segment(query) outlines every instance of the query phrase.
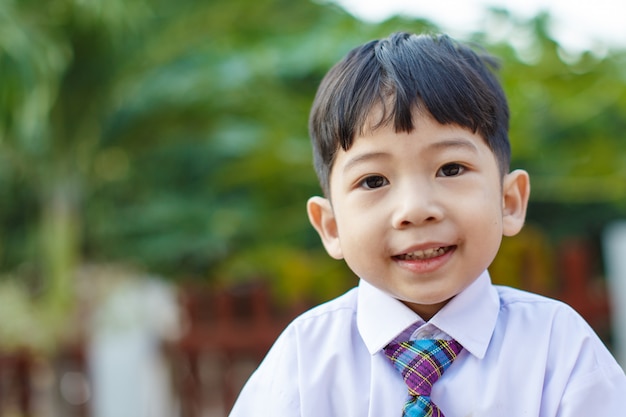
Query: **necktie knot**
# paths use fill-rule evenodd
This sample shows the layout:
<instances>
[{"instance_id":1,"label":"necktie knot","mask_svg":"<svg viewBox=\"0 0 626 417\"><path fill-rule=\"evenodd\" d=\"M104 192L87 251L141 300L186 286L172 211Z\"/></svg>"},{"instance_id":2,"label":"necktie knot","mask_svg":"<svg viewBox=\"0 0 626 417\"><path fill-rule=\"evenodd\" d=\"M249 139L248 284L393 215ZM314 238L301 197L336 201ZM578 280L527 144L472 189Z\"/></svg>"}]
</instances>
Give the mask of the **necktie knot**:
<instances>
[{"instance_id":1,"label":"necktie knot","mask_svg":"<svg viewBox=\"0 0 626 417\"><path fill-rule=\"evenodd\" d=\"M407 409L419 405L424 414L415 415L443 415L430 400L431 389L433 385L459 354L463 348L456 340L430 339L423 339L390 344L385 347L385 354L402 376L408 388L411 398L405 406L405 415L407 415Z\"/></svg>"}]
</instances>

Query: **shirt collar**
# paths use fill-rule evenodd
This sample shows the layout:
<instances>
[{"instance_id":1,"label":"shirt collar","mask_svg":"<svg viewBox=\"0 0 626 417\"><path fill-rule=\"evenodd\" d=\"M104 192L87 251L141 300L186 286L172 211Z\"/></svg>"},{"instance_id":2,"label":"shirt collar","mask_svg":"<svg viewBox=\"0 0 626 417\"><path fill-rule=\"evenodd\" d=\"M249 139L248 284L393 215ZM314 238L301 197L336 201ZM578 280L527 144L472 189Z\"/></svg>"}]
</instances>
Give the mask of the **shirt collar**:
<instances>
[{"instance_id":1,"label":"shirt collar","mask_svg":"<svg viewBox=\"0 0 626 417\"><path fill-rule=\"evenodd\" d=\"M499 299L496 289L492 286L489 274L486 270L471 284L467 288L457 295L428 322L461 343L466 350L478 358L483 358L494 330L500 305ZM418 315L402 303L396 299L361 279L359 286L357 313L357 326L370 354L375 354L383 348L407 328L423 321Z\"/></svg>"}]
</instances>

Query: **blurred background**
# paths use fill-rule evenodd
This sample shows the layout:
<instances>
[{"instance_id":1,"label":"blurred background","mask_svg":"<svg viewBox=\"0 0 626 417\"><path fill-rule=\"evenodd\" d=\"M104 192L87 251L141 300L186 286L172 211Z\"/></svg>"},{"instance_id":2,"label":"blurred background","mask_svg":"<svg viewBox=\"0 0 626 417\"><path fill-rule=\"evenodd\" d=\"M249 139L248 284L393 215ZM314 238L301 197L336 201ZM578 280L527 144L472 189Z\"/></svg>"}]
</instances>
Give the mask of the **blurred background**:
<instances>
[{"instance_id":1,"label":"blurred background","mask_svg":"<svg viewBox=\"0 0 626 417\"><path fill-rule=\"evenodd\" d=\"M527 225L520 236L506 240L491 270L494 281L537 292L571 303L589 322L622 364L626 365L626 38L622 22L610 33L611 23L625 15L613 2L593 1L594 13L583 11L575 25L567 26L571 5L558 9L563 2L501 2L463 2L463 8L441 0L439 12L423 2L390 2L259 0L0 0L0 416L14 417L219 417L227 414L239 389L286 323L308 307L337 296L357 282L344 265L327 257L305 215L305 199L320 192L311 164L307 125L308 111L318 84L326 71L352 47L395 31L446 31L461 40L477 42L502 59L501 77L512 111L513 167L529 170L533 186ZM595 16L603 16L599 32L585 31Z\"/></svg>"}]
</instances>

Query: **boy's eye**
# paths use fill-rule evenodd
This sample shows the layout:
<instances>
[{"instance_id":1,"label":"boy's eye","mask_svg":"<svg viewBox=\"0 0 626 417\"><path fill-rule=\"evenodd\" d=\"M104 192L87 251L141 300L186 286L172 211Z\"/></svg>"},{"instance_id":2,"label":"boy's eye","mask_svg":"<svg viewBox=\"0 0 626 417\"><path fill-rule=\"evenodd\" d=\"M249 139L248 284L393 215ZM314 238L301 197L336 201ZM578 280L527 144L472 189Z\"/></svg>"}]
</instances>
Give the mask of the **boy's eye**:
<instances>
[{"instance_id":1,"label":"boy's eye","mask_svg":"<svg viewBox=\"0 0 626 417\"><path fill-rule=\"evenodd\" d=\"M376 189L388 184L388 182L386 178L382 176L378 175L373 175L367 177L361 181L361 186L362 186L367 189Z\"/></svg>"},{"instance_id":2,"label":"boy's eye","mask_svg":"<svg viewBox=\"0 0 626 417\"><path fill-rule=\"evenodd\" d=\"M440 168L436 176L447 177L457 176L464 172L465 168L461 165L456 163L451 163L445 165Z\"/></svg>"}]
</instances>

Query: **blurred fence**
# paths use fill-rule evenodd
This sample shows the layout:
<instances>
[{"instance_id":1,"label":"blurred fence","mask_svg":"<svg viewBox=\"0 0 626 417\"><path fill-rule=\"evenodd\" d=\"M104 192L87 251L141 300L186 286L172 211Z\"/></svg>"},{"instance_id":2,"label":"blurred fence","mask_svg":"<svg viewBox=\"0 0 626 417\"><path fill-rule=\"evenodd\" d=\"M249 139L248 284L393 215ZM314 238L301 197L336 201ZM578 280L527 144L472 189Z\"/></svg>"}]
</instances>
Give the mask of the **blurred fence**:
<instances>
[{"instance_id":1,"label":"blurred fence","mask_svg":"<svg viewBox=\"0 0 626 417\"><path fill-rule=\"evenodd\" d=\"M181 417L196 417L205 416L207 411L217 416L224 415L232 406L241 387L289 321L307 307L303 305L292 305L279 308L272 302L269 289L260 282L246 285L228 288L215 292L201 286L186 286L181 291L182 306L188 319L188 327L183 337L174 343L167 346L167 352L173 366L173 379L177 394L181 402Z\"/></svg>"},{"instance_id":2,"label":"blurred fence","mask_svg":"<svg viewBox=\"0 0 626 417\"><path fill-rule=\"evenodd\" d=\"M89 417L90 413L88 400L90 396L90 388L87 365L85 359L83 345L65 347L55 355L48 357L26 351L22 351L9 354L0 354L0 417Z\"/></svg>"}]
</instances>

